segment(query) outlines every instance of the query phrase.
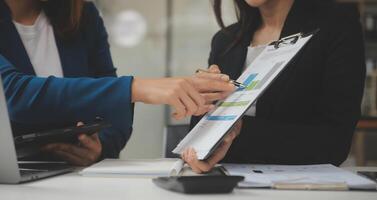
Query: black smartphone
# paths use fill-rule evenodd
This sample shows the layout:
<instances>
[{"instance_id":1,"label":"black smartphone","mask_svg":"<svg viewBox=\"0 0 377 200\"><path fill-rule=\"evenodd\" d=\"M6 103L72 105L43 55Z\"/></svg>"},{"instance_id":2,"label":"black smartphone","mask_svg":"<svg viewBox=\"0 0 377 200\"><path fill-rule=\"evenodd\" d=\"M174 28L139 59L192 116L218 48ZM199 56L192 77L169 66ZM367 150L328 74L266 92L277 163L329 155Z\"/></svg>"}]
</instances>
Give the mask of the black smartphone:
<instances>
[{"instance_id":1,"label":"black smartphone","mask_svg":"<svg viewBox=\"0 0 377 200\"><path fill-rule=\"evenodd\" d=\"M78 138L79 134L83 134L92 135L96 133L105 128L111 127L111 125L100 119L97 119L95 122L89 123L79 126L73 126L64 128L45 131L25 134L17 136L14 139L16 149L21 148L32 146L30 147L36 147L44 145L51 143L70 143L74 144L78 143Z\"/></svg>"}]
</instances>

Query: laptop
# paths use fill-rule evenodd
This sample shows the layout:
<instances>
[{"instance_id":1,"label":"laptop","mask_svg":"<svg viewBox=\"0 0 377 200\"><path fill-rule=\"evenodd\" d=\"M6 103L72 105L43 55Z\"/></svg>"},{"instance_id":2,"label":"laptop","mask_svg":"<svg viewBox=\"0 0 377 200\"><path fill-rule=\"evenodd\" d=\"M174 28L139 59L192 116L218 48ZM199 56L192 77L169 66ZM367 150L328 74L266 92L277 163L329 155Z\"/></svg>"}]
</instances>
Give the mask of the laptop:
<instances>
[{"instance_id":1,"label":"laptop","mask_svg":"<svg viewBox=\"0 0 377 200\"><path fill-rule=\"evenodd\" d=\"M49 177L70 172L74 170L73 167L64 162L35 161L20 161L17 159L17 155L12 133L11 124L9 118L7 106L2 84L0 84L0 183L13 184L22 183ZM0 83L2 83L1 76L0 78Z\"/></svg>"}]
</instances>

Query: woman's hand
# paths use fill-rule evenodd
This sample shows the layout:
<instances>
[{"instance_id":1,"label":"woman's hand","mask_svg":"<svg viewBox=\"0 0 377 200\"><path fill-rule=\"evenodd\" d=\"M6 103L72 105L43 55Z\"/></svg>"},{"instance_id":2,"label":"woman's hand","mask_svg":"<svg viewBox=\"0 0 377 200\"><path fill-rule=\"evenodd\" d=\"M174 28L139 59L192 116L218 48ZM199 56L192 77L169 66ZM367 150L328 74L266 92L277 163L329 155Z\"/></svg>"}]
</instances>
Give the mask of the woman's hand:
<instances>
[{"instance_id":1,"label":"woman's hand","mask_svg":"<svg viewBox=\"0 0 377 200\"><path fill-rule=\"evenodd\" d=\"M56 155L71 164L79 166L87 166L92 164L98 161L101 155L102 150L102 146L97 133L90 136L83 134L79 135L78 139L80 143L76 145L63 143L57 143L49 144L43 147L42 150ZM84 125L80 121L77 125L79 126Z\"/></svg>"},{"instance_id":2,"label":"woman's hand","mask_svg":"<svg viewBox=\"0 0 377 200\"><path fill-rule=\"evenodd\" d=\"M190 77L174 78L148 79L141 79L135 78L132 85L132 102L143 102L149 104L167 104L173 107L174 109L173 117L178 120L193 115L202 115L215 107L207 102L209 102L205 95L209 92L213 93L218 92L230 92L235 90L235 87L227 81L220 77L227 75L207 73L207 77L204 76L200 77L196 75ZM201 92L205 93L202 96ZM220 95L222 99L224 97Z\"/></svg>"},{"instance_id":3,"label":"woman's hand","mask_svg":"<svg viewBox=\"0 0 377 200\"><path fill-rule=\"evenodd\" d=\"M214 151L210 158L204 161L197 160L197 156L195 150L192 148L187 149L183 152L181 156L184 161L191 167L194 172L199 173L204 173L208 172L220 161L224 158L231 145L233 141L239 134L241 130L242 126L242 120L239 120L230 131L224 139L220 146Z\"/></svg>"}]
</instances>

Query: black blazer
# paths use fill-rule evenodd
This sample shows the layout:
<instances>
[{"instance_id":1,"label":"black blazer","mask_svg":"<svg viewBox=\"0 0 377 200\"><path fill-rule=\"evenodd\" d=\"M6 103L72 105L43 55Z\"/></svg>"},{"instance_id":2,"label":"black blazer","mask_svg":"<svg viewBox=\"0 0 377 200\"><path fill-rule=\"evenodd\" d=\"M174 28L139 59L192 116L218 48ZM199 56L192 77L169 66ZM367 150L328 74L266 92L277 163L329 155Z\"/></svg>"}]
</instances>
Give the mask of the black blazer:
<instances>
[{"instance_id":1,"label":"black blazer","mask_svg":"<svg viewBox=\"0 0 377 200\"><path fill-rule=\"evenodd\" d=\"M296 0L286 20L281 36L284 37L299 32L309 32L319 28L320 30L285 69L258 100L256 107L256 117L243 116L243 125L241 133L234 141L223 162L244 163L310 164L323 163L331 163L338 166L346 159L355 127L360 115L360 107L364 86L365 70L364 46L361 26L357 14L353 14L340 8L336 5L318 6L316 7L305 5L306 1ZM248 35L236 46L226 51L234 40L236 34L240 28L240 24L234 24L219 32L213 37L209 63L219 65L223 73L229 74L232 79L237 79L242 72L247 52L254 31L250 30ZM191 122L191 126L195 125L200 118L194 117Z\"/></svg>"}]
</instances>

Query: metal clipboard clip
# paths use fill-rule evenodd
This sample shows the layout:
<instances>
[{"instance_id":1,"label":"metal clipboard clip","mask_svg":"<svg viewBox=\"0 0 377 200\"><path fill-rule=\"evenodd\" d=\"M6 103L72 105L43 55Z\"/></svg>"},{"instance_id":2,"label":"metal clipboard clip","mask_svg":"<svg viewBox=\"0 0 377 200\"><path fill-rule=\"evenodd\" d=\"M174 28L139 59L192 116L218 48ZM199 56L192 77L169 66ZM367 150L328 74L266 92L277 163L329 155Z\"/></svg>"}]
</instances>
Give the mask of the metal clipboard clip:
<instances>
[{"instance_id":1,"label":"metal clipboard clip","mask_svg":"<svg viewBox=\"0 0 377 200\"><path fill-rule=\"evenodd\" d=\"M273 45L275 49L279 49L278 48L290 45L294 45L300 39L307 36L317 34L315 33L319 32L319 29L316 29L316 30L309 33L302 33L302 32L291 35L283 38L277 41L272 42L270 45Z\"/></svg>"}]
</instances>

